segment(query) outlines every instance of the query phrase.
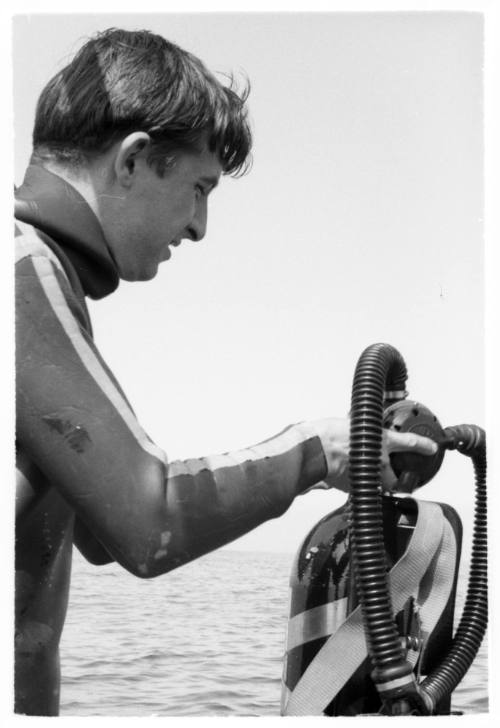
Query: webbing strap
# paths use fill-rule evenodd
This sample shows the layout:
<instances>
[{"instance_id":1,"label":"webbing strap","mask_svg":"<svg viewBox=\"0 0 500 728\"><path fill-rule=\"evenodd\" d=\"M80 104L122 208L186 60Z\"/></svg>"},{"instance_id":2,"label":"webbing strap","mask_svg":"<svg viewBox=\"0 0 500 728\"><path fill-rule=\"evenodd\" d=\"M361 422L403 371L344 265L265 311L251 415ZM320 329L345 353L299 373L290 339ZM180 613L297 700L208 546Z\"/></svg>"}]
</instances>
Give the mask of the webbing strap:
<instances>
[{"instance_id":1,"label":"webbing strap","mask_svg":"<svg viewBox=\"0 0 500 728\"><path fill-rule=\"evenodd\" d=\"M457 543L454 531L449 521L443 516L444 525L442 542L429 567L424 578L420 583L416 599L418 605L424 645L422 653L425 653L428 638L434 629L446 606L452 590L457 559Z\"/></svg>"},{"instance_id":2,"label":"webbing strap","mask_svg":"<svg viewBox=\"0 0 500 728\"><path fill-rule=\"evenodd\" d=\"M448 598L452 580L449 575L454 566L454 559L449 559L454 552L454 539L451 527L443 515L441 507L435 503L420 501L418 505L418 516L412 536L405 552L389 573L390 590L394 612L399 612L410 597L418 592L421 609L422 628L426 633L430 633ZM361 609L359 605L347 618L340 627L324 644L301 677L288 699L283 714L300 716L309 715L321 715L323 711L367 656L368 652L362 621ZM442 593L438 595L434 586L437 579L440 583ZM427 571L430 577L423 581ZM442 544L445 548L440 550Z\"/></svg>"}]
</instances>

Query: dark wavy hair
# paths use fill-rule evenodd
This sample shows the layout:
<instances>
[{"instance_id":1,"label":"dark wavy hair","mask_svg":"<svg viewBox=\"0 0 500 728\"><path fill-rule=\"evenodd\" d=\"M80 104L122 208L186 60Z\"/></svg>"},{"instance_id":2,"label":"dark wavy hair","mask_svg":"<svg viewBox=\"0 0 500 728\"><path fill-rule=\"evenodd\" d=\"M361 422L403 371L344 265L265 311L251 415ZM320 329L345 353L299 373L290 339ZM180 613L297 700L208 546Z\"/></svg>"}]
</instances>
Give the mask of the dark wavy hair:
<instances>
[{"instance_id":1,"label":"dark wavy hair","mask_svg":"<svg viewBox=\"0 0 500 728\"><path fill-rule=\"evenodd\" d=\"M72 60L47 83L38 100L33 135L34 158L52 158L61 163L75 165L105 152L115 143L132 131L145 131L152 139L149 160L162 175L167 164L167 155L174 150L201 150L202 143L208 139L209 150L217 152L225 174L240 175L249 167L252 141L246 104L249 91L248 80L239 92L231 76L224 86L197 57L158 35L146 30L130 31L112 28L96 34L85 43Z\"/></svg>"}]
</instances>

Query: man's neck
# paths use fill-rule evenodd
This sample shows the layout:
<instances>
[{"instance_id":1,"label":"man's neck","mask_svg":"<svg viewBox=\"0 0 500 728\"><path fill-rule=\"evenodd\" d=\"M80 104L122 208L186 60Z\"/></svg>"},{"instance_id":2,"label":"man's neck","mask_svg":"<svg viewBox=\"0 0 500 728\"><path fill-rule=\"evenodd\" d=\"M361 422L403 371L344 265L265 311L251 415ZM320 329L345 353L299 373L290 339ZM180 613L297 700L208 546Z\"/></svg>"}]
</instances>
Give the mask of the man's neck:
<instances>
[{"instance_id":1,"label":"man's neck","mask_svg":"<svg viewBox=\"0 0 500 728\"><path fill-rule=\"evenodd\" d=\"M102 193L96 190L95 177L94 172L86 168L79 167L77 171L57 163L51 160L44 160L41 166L48 171L62 178L65 182L74 187L85 200L98 219L100 218L99 211L98 198Z\"/></svg>"}]
</instances>

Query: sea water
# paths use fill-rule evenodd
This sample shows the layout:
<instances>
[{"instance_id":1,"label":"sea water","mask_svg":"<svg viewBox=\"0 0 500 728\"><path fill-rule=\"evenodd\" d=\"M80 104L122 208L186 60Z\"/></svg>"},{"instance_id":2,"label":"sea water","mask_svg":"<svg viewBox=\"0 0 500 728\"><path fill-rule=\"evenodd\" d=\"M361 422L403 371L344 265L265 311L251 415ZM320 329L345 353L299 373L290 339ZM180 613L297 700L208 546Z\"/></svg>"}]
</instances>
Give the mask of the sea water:
<instances>
[{"instance_id":1,"label":"sea water","mask_svg":"<svg viewBox=\"0 0 500 728\"><path fill-rule=\"evenodd\" d=\"M289 589L288 582L294 555L220 550L154 580L141 580L133 577L115 564L99 567L90 566L75 550L73 578L68 615L61 648L62 673L61 716L279 716L282 662L288 613ZM474 663L454 694L453 709L470 713L488 712L487 676L487 645L485 641ZM461 569L457 609L460 616L467 580L467 569Z\"/></svg>"}]
</instances>

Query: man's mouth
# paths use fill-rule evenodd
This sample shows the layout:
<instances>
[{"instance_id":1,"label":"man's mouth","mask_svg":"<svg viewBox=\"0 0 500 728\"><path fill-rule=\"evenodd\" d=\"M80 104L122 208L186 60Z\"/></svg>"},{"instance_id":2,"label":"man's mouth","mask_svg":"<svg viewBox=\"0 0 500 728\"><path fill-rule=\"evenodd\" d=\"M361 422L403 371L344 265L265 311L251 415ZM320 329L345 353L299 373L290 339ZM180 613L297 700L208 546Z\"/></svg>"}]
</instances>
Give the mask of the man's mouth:
<instances>
[{"instance_id":1,"label":"man's mouth","mask_svg":"<svg viewBox=\"0 0 500 728\"><path fill-rule=\"evenodd\" d=\"M171 246L176 247L180 246L181 240L172 240L166 247L163 256L162 261L164 261L169 260L172 254L171 250Z\"/></svg>"}]
</instances>

